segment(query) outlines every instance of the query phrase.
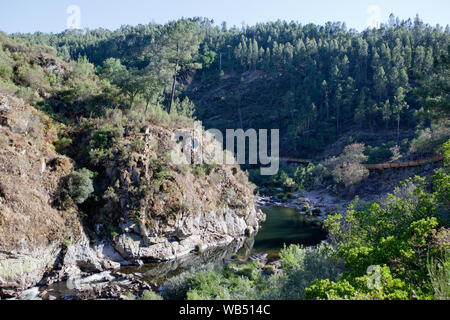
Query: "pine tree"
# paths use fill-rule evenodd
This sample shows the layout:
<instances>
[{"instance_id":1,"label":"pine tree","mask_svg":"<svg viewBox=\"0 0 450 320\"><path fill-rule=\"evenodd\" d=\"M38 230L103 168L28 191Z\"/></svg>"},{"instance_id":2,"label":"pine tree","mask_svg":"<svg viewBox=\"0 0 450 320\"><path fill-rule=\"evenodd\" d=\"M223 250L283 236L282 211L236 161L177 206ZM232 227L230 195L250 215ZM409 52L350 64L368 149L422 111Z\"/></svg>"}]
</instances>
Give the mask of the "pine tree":
<instances>
[{"instance_id":1,"label":"pine tree","mask_svg":"<svg viewBox=\"0 0 450 320\"><path fill-rule=\"evenodd\" d=\"M202 37L198 25L190 21L184 20L179 20L181 21L169 23L165 29L161 41L162 45L161 46L162 50L157 53L165 67L172 74L172 83L170 103L168 110L169 114L173 110L178 73L183 69L197 69L202 67L196 61Z\"/></svg>"},{"instance_id":2,"label":"pine tree","mask_svg":"<svg viewBox=\"0 0 450 320\"><path fill-rule=\"evenodd\" d=\"M409 107L405 100L405 92L404 88L400 87L399 87L396 92L395 96L394 97L393 112L396 116L397 124L397 144L399 143L400 133L400 123L401 115L402 111L408 109Z\"/></svg>"}]
</instances>

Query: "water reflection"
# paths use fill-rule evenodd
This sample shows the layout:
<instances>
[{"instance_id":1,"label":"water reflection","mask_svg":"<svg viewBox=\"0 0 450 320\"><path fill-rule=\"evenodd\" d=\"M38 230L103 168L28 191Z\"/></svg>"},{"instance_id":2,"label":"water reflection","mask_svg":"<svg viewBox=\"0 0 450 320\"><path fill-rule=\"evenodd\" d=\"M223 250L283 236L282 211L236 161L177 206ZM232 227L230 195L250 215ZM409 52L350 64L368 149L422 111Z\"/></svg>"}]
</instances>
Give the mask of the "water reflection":
<instances>
[{"instance_id":1,"label":"water reflection","mask_svg":"<svg viewBox=\"0 0 450 320\"><path fill-rule=\"evenodd\" d=\"M279 251L284 245L297 244L308 246L316 245L326 238L326 233L317 225L306 222L307 219L294 209L281 207L266 207L262 209L268 217L258 234L248 238L244 238L237 239L230 244L226 246L207 249L201 253L192 253L176 260L159 263L147 264L140 267L122 267L121 272L130 274L134 274L145 281L158 284L162 284L165 280L193 267L204 265L210 263L222 265L236 255L240 258L245 259L255 254L268 254L268 258L269 262L277 260ZM64 281L46 287L42 287L41 290L47 290L51 291L53 295L58 296L74 294L74 290Z\"/></svg>"},{"instance_id":2,"label":"water reflection","mask_svg":"<svg viewBox=\"0 0 450 320\"><path fill-rule=\"evenodd\" d=\"M174 276L191 267L202 265L209 263L218 264L223 264L235 254L244 259L256 254L264 253L268 254L269 262L278 259L278 252L284 245L299 244L307 246L317 245L326 238L326 234L320 226L307 222L304 216L294 209L281 207L266 207L262 209L267 216L267 221L263 223L262 228L257 235L247 238L238 239L227 246L208 249L201 253L193 253L172 261L150 264L145 265L141 267L124 267L122 272L129 273L138 273L142 274L144 280L160 283L170 277Z\"/></svg>"}]
</instances>

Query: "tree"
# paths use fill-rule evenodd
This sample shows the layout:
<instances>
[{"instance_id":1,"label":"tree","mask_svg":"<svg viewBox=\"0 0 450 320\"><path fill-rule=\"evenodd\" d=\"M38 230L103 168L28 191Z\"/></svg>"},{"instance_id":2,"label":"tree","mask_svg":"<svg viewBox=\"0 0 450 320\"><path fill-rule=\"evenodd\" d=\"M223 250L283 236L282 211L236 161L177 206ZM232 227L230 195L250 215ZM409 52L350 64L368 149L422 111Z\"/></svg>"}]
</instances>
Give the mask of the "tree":
<instances>
[{"instance_id":1,"label":"tree","mask_svg":"<svg viewBox=\"0 0 450 320\"><path fill-rule=\"evenodd\" d=\"M447 53L441 56L437 61L435 69L437 71L431 76L422 78L421 83L422 87L416 90L416 93L418 93L420 102L430 118L438 119L443 117L448 118L450 111L450 46L448 46Z\"/></svg>"},{"instance_id":2,"label":"tree","mask_svg":"<svg viewBox=\"0 0 450 320\"><path fill-rule=\"evenodd\" d=\"M394 97L393 112L396 116L397 124L397 143L399 142L400 134L400 124L401 112L404 110L409 108L409 105L406 103L405 98L405 90L401 87L399 87L396 92L396 93Z\"/></svg>"},{"instance_id":3,"label":"tree","mask_svg":"<svg viewBox=\"0 0 450 320\"><path fill-rule=\"evenodd\" d=\"M93 183L92 179L95 174L87 169L83 168L72 173L70 181L70 194L73 200L77 204L81 204L85 202L90 196L94 191Z\"/></svg>"},{"instance_id":4,"label":"tree","mask_svg":"<svg viewBox=\"0 0 450 320\"><path fill-rule=\"evenodd\" d=\"M388 129L389 120L391 119L392 114L392 110L389 99L388 101L387 99L382 105L381 109L382 115L382 117L385 122L385 128Z\"/></svg>"},{"instance_id":5,"label":"tree","mask_svg":"<svg viewBox=\"0 0 450 320\"><path fill-rule=\"evenodd\" d=\"M152 73L147 73L143 78L144 85L142 89L142 96L145 100L146 105L145 108L145 114L147 114L149 104L159 96L162 90L162 86L159 80L156 75Z\"/></svg>"},{"instance_id":6,"label":"tree","mask_svg":"<svg viewBox=\"0 0 450 320\"><path fill-rule=\"evenodd\" d=\"M105 61L103 65L102 72L103 76L107 78L111 83L117 86L121 89L122 93L128 97L129 101L129 108L131 109L134 101L137 95L142 92L146 85L145 80L141 71L135 68L128 69L121 63L120 59L110 58Z\"/></svg>"},{"instance_id":7,"label":"tree","mask_svg":"<svg viewBox=\"0 0 450 320\"><path fill-rule=\"evenodd\" d=\"M168 112L171 113L174 105L176 87L177 83L177 79L181 70L201 69L201 64L196 62L200 45L202 39L202 35L197 24L187 20L181 20L176 22L172 22L167 25L160 40L162 44L161 52L157 53L163 65L171 74L172 78L171 97Z\"/></svg>"},{"instance_id":8,"label":"tree","mask_svg":"<svg viewBox=\"0 0 450 320\"><path fill-rule=\"evenodd\" d=\"M374 88L378 99L381 100L385 95L387 79L384 69L382 66L380 66L376 68L373 80L374 82Z\"/></svg>"},{"instance_id":9,"label":"tree","mask_svg":"<svg viewBox=\"0 0 450 320\"><path fill-rule=\"evenodd\" d=\"M337 157L334 157L325 161L325 165L331 170L334 181L339 185L342 185L347 190L354 185L359 183L365 179L369 175L369 171L361 163L367 161L368 157L364 155L365 145L360 143L355 143L344 148L344 153Z\"/></svg>"}]
</instances>

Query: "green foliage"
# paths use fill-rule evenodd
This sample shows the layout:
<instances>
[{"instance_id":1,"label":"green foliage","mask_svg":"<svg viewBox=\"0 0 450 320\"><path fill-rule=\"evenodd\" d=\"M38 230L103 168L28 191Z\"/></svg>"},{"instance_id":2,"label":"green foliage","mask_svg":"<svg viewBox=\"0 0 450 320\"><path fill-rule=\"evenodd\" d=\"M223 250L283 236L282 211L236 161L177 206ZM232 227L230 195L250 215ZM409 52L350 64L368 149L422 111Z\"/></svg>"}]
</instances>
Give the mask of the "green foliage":
<instances>
[{"instance_id":1,"label":"green foliage","mask_svg":"<svg viewBox=\"0 0 450 320\"><path fill-rule=\"evenodd\" d=\"M408 144L408 140L406 140L401 142L399 147L394 141L384 142L372 146L368 145L365 150L364 154L368 157L367 163L374 164L385 163L393 161L397 161L401 155L400 151L405 151L409 148Z\"/></svg>"},{"instance_id":2,"label":"green foliage","mask_svg":"<svg viewBox=\"0 0 450 320\"><path fill-rule=\"evenodd\" d=\"M162 288L163 294L168 299L232 299L242 300L265 299L269 300L278 299L296 300L304 298L305 289L316 279L324 279L328 278L336 280L340 270L333 257L335 252L330 245L321 245L314 249L302 249L296 246L292 249L285 248L285 255L291 255L291 268L287 269L281 274L273 274L273 267L270 273L265 271L263 276L259 262L251 260L243 262L239 261L230 262L221 268L210 265L188 271L166 281ZM265 270L271 269L266 266Z\"/></svg>"},{"instance_id":3,"label":"green foliage","mask_svg":"<svg viewBox=\"0 0 450 320\"><path fill-rule=\"evenodd\" d=\"M232 262L226 265L224 269L226 274L230 275L234 274L238 276L243 276L247 278L252 281L255 281L259 279L261 275L261 271L259 268L260 266L258 261L252 260L248 260L250 261L242 262Z\"/></svg>"},{"instance_id":4,"label":"green foliage","mask_svg":"<svg viewBox=\"0 0 450 320\"><path fill-rule=\"evenodd\" d=\"M3 62L4 61L0 61L0 77L5 81L9 81L13 76L13 71L11 67Z\"/></svg>"},{"instance_id":5,"label":"green foliage","mask_svg":"<svg viewBox=\"0 0 450 320\"><path fill-rule=\"evenodd\" d=\"M189 280L188 286L191 288L187 293L187 300L237 300L250 299L254 291L251 281L245 277L225 277L222 273L214 272L199 272Z\"/></svg>"},{"instance_id":6,"label":"green foliage","mask_svg":"<svg viewBox=\"0 0 450 320\"><path fill-rule=\"evenodd\" d=\"M428 260L427 269L429 273L432 290L436 299L443 300L450 300L450 282L449 284L450 276L450 252L449 247L443 250L442 258L440 257Z\"/></svg>"},{"instance_id":7,"label":"green foliage","mask_svg":"<svg viewBox=\"0 0 450 320\"><path fill-rule=\"evenodd\" d=\"M443 146L444 161L444 165L447 166L449 166L450 164L450 140L448 140Z\"/></svg>"},{"instance_id":8,"label":"green foliage","mask_svg":"<svg viewBox=\"0 0 450 320\"><path fill-rule=\"evenodd\" d=\"M418 130L416 138L412 140L410 151L425 154L430 154L434 155L437 153L441 152L443 143L445 143L450 137L450 124L448 120L443 120L435 122L431 126L431 128L427 128Z\"/></svg>"},{"instance_id":9,"label":"green foliage","mask_svg":"<svg viewBox=\"0 0 450 320\"><path fill-rule=\"evenodd\" d=\"M177 114L184 116L188 118L193 118L196 108L193 102L190 101L188 97L185 97L181 102L178 98L175 103Z\"/></svg>"},{"instance_id":10,"label":"green foliage","mask_svg":"<svg viewBox=\"0 0 450 320\"><path fill-rule=\"evenodd\" d=\"M67 152L70 148L72 144L72 139L66 137L62 137L55 141L54 143L56 151L61 154L66 154Z\"/></svg>"},{"instance_id":11,"label":"green foliage","mask_svg":"<svg viewBox=\"0 0 450 320\"><path fill-rule=\"evenodd\" d=\"M137 297L132 293L128 293L127 296L127 300L149 301L159 301L164 300L163 297L162 297L156 293L150 290L146 290L144 291L143 291L142 295Z\"/></svg>"},{"instance_id":12,"label":"green foliage","mask_svg":"<svg viewBox=\"0 0 450 320\"><path fill-rule=\"evenodd\" d=\"M219 271L215 265L211 264L204 264L190 269L180 274L170 278L163 284L161 288L163 297L169 300L184 300L189 290L189 283L190 279L200 272L208 273L215 272Z\"/></svg>"},{"instance_id":13,"label":"green foliage","mask_svg":"<svg viewBox=\"0 0 450 320\"><path fill-rule=\"evenodd\" d=\"M420 110L433 118L439 118L443 117L448 118L450 112L450 46L447 42L447 52L436 58L437 62L435 66L435 73L431 75L421 75L421 86L416 90L419 95L421 104L422 104L424 109Z\"/></svg>"},{"instance_id":14,"label":"green foliage","mask_svg":"<svg viewBox=\"0 0 450 320\"><path fill-rule=\"evenodd\" d=\"M141 153L145 150L146 144L144 140L140 139L135 139L131 144L131 149L135 152Z\"/></svg>"},{"instance_id":15,"label":"green foliage","mask_svg":"<svg viewBox=\"0 0 450 320\"><path fill-rule=\"evenodd\" d=\"M328 169L322 164L317 164L311 163L307 165L290 166L282 167L277 174L268 178L264 178L259 174L260 170L259 169L249 170L250 175L248 179L261 187L268 188L273 190L277 188L282 188L288 191L295 191L299 192L325 186L327 178L330 175Z\"/></svg>"},{"instance_id":16,"label":"green foliage","mask_svg":"<svg viewBox=\"0 0 450 320\"><path fill-rule=\"evenodd\" d=\"M336 282L325 280L316 280L310 287L306 289L306 298L310 300L339 300L343 299L348 300L407 300L413 298L414 292L403 280L393 277L390 270L387 266L383 266L378 270L379 274L373 275L366 275L352 279L349 281L344 279Z\"/></svg>"},{"instance_id":17,"label":"green foliage","mask_svg":"<svg viewBox=\"0 0 450 320\"><path fill-rule=\"evenodd\" d=\"M80 204L84 203L91 195L94 191L93 181L94 173L85 168L72 172L70 183L70 194L72 198L75 203Z\"/></svg>"},{"instance_id":18,"label":"green foliage","mask_svg":"<svg viewBox=\"0 0 450 320\"><path fill-rule=\"evenodd\" d=\"M193 70L202 68L200 63L196 62L200 45L202 38L201 30L197 24L188 20L178 20L180 21L169 22L164 28L162 35L157 46L150 46L150 50L159 57L159 62L162 66L164 73L171 78L171 98L168 113L171 114L174 109L174 100L177 82L182 70ZM190 111L186 110L187 114Z\"/></svg>"},{"instance_id":19,"label":"green foliage","mask_svg":"<svg viewBox=\"0 0 450 320\"><path fill-rule=\"evenodd\" d=\"M202 177L204 177L206 175L206 171L204 167L202 166L197 166L199 167L195 167L194 172L197 176Z\"/></svg>"},{"instance_id":20,"label":"green foliage","mask_svg":"<svg viewBox=\"0 0 450 320\"><path fill-rule=\"evenodd\" d=\"M309 287L314 280L329 279L336 280L343 268L335 257L335 251L332 246L326 244L322 244L314 248L300 248L296 246L292 249L288 248L284 248L282 260L284 273L280 275L274 276L267 280L268 288L262 291L263 297L267 299L286 299L290 300L305 299L305 289Z\"/></svg>"},{"instance_id":21,"label":"green foliage","mask_svg":"<svg viewBox=\"0 0 450 320\"><path fill-rule=\"evenodd\" d=\"M163 298L159 295L154 292L149 290L145 290L143 293L141 298L137 300L152 300L154 301L159 300L163 300Z\"/></svg>"},{"instance_id":22,"label":"green foliage","mask_svg":"<svg viewBox=\"0 0 450 320\"><path fill-rule=\"evenodd\" d=\"M353 289L347 290L350 285L346 282L336 283L318 282L312 287L310 297L321 298L325 297L385 299L406 299L417 298L426 299L430 297L430 277L427 267L427 259L434 257L440 253L433 248L432 242L439 226L447 224L441 212L448 212L448 200L445 195L450 185L450 181L447 174L439 170L433 179L434 192L430 193L426 191L428 185L423 178L408 179L404 185L413 183L414 187L411 192L402 196L389 195L387 201L381 204L373 203L368 208L358 211L350 204L345 219L340 215L331 216L325 223L332 237L337 245L337 254L344 259L346 265L352 272L345 276ZM361 283L365 280L364 276L369 267L376 265L384 266L382 274L383 284L381 291L373 292L365 291Z\"/></svg>"},{"instance_id":23,"label":"green foliage","mask_svg":"<svg viewBox=\"0 0 450 320\"><path fill-rule=\"evenodd\" d=\"M293 269L300 266L302 263L305 257L306 253L306 251L298 245L292 245L288 247L284 246L284 248L280 250L279 256L282 261L284 270L285 269Z\"/></svg>"}]
</instances>

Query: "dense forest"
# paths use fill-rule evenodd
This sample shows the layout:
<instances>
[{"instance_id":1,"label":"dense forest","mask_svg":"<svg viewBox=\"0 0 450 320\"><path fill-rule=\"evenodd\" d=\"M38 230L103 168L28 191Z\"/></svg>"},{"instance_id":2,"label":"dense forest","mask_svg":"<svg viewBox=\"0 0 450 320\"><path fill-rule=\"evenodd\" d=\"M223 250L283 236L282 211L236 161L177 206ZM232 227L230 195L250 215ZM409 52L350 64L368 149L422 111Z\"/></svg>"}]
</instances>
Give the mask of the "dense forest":
<instances>
[{"instance_id":1,"label":"dense forest","mask_svg":"<svg viewBox=\"0 0 450 320\"><path fill-rule=\"evenodd\" d=\"M283 156L314 157L345 134L355 141L360 140L369 142L368 154L374 162L386 160L393 154L388 149L398 145L403 152L408 152L415 129L429 127L431 117L418 92L424 79L435 73L435 63L448 48L450 30L427 25L419 19L400 21L391 14L389 23L378 29L367 30L360 33L346 28L343 23L328 23L323 26L280 21L251 26L240 29L214 26L213 21L198 18L189 20L192 24L163 26L154 24L123 27L119 30L68 31L60 34L13 35L13 38L23 38L55 47L60 57L75 59L86 57L104 77L114 65L120 68L118 58L128 73L119 72L122 78L112 80L125 92L130 89L120 85L121 81L134 89L129 95L131 102L137 95L144 99L161 89L165 90L165 106L171 107L175 97L185 109L192 109L190 100L196 105L195 115L208 128L281 128L281 147ZM183 43L185 56L178 55L167 41L167 32L184 34L183 39L174 39L174 43ZM380 145L373 133L385 134L389 139ZM156 75L164 88L158 88L156 80L146 78L146 74ZM436 151L431 148L416 150L422 153L432 153ZM448 132L447 123L435 130ZM127 73L134 78L133 83L125 78ZM137 83L146 83L141 89ZM176 84L172 79L175 72Z\"/></svg>"},{"instance_id":2,"label":"dense forest","mask_svg":"<svg viewBox=\"0 0 450 320\"><path fill-rule=\"evenodd\" d=\"M164 283L162 294L169 299L448 299L449 255L449 212L450 104L450 28L430 27L419 19L400 21L391 15L388 24L361 32L347 29L344 23L328 23L323 26L280 21L241 28L218 27L210 20L202 18L184 19L163 25L155 24L123 27L115 31L101 29L65 32L58 34L0 34L0 91L18 96L47 116L48 123L40 121L31 122L28 134L39 138L49 122L55 121L53 137L46 137L58 152L73 159L77 168L68 181L67 192L61 196L59 207L76 205L84 222L91 227L103 222L108 225L107 235L113 238L120 235L117 212L104 204L119 202L113 185L108 185L104 177L115 161L126 161L126 154L146 149L141 140L120 144L131 132L139 132L147 125L165 126L169 129L192 124L198 118L206 128L281 129L281 155L287 157L314 159L314 163L283 170L270 181L285 187L283 191L297 191L332 183L337 192L353 195L354 188L370 174L362 164L399 161L441 155L445 163L428 178L411 177L384 199L373 203L363 203L355 199L345 214L330 215L324 224L330 234L329 243L306 249L295 245L280 250L284 271L275 274L269 267L263 273L254 261L235 261L220 268L209 266L180 274ZM158 197L169 174L161 154L153 164L152 196ZM138 199L150 185L138 185L122 191ZM365 272L372 266L377 266L378 282L372 286L365 285L373 278ZM193 170L197 177L208 175L212 167L199 166ZM251 177L259 186L271 184L260 177ZM161 298L152 293L149 298Z\"/></svg>"}]
</instances>

